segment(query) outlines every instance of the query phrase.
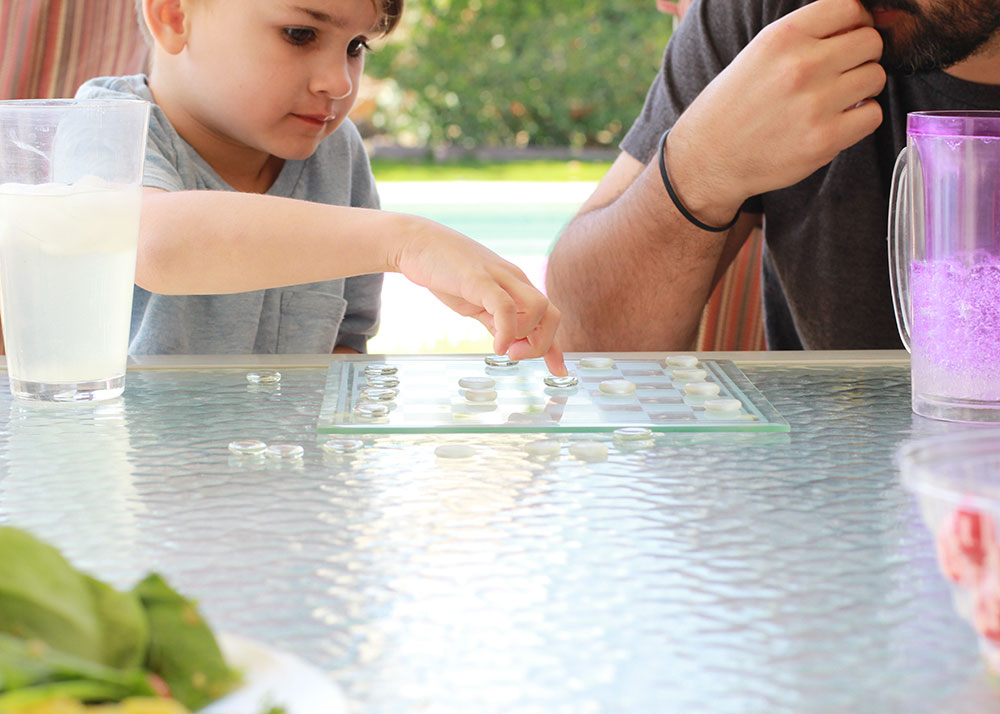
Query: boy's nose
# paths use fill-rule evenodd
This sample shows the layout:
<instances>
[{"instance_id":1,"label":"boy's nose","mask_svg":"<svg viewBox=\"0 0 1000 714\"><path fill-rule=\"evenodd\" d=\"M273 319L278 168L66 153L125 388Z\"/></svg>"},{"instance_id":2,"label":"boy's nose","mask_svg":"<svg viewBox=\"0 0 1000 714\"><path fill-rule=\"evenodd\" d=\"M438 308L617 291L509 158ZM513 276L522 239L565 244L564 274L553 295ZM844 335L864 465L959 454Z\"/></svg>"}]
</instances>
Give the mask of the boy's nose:
<instances>
[{"instance_id":1,"label":"boy's nose","mask_svg":"<svg viewBox=\"0 0 1000 714\"><path fill-rule=\"evenodd\" d=\"M314 73L311 88L314 93L326 94L333 99L342 99L348 97L354 89L354 84L350 73L345 63L334 62L326 64Z\"/></svg>"}]
</instances>

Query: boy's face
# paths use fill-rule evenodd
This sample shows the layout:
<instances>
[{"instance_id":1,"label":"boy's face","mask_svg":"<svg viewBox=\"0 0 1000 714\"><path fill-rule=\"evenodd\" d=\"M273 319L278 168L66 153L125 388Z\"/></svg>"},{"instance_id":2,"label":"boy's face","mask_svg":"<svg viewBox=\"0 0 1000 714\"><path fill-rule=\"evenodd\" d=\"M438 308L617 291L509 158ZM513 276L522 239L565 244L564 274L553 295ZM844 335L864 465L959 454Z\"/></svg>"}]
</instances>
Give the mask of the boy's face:
<instances>
[{"instance_id":1,"label":"boy's face","mask_svg":"<svg viewBox=\"0 0 1000 714\"><path fill-rule=\"evenodd\" d=\"M204 132L218 140L286 159L306 159L342 122L355 102L364 64L365 41L375 35L376 14L371 0L199 0L188 5L189 34L183 53L174 58L183 69L174 75L183 79L171 94L184 102L183 112Z\"/></svg>"}]
</instances>

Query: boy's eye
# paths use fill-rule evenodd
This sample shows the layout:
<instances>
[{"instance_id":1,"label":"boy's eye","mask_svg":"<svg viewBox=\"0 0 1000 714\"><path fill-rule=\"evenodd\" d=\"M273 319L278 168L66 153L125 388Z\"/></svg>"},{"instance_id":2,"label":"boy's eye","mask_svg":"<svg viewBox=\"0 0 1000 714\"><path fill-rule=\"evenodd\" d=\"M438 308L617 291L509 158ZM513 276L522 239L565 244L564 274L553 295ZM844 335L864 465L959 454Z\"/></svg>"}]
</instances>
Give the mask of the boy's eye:
<instances>
[{"instance_id":1,"label":"boy's eye","mask_svg":"<svg viewBox=\"0 0 1000 714\"><path fill-rule=\"evenodd\" d=\"M347 52L350 57L357 57L361 55L366 51L370 51L370 48L365 38L361 37L354 39L349 43Z\"/></svg>"},{"instance_id":2,"label":"boy's eye","mask_svg":"<svg viewBox=\"0 0 1000 714\"><path fill-rule=\"evenodd\" d=\"M291 27L283 29L283 33L287 41L294 45L299 46L307 45L316 40L316 34L315 30L308 28Z\"/></svg>"}]
</instances>

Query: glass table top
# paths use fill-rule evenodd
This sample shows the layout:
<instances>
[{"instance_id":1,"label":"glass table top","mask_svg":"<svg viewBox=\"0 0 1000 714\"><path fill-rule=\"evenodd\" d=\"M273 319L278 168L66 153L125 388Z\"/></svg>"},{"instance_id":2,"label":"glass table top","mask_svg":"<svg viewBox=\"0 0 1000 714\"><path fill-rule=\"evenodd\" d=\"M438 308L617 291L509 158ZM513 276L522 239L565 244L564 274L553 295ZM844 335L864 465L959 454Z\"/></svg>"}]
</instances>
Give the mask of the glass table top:
<instances>
[{"instance_id":1,"label":"glass table top","mask_svg":"<svg viewBox=\"0 0 1000 714\"><path fill-rule=\"evenodd\" d=\"M219 359L217 365L130 369L124 398L100 405L55 406L17 403L0 389L0 521L24 528L57 545L77 565L122 587L155 569L199 601L209 620L221 630L255 638L315 663L343 688L356 712L980 712L1000 709L1000 690L977 656L974 633L955 613L916 502L900 485L892 453L907 439L955 428L913 416L909 408L909 363L900 356L863 362L808 356L770 361L729 355L792 427L789 434L657 434L646 440L624 441L609 434L384 434L356 436L364 445L352 453L325 452L317 427L328 364L280 365L281 381L248 383L248 367ZM300 458L238 457L227 445L243 438L304 447ZM570 449L583 441L606 446L607 457L577 458ZM469 447L462 458L449 458L442 445ZM546 456L531 443L554 438Z\"/></svg>"}]
</instances>

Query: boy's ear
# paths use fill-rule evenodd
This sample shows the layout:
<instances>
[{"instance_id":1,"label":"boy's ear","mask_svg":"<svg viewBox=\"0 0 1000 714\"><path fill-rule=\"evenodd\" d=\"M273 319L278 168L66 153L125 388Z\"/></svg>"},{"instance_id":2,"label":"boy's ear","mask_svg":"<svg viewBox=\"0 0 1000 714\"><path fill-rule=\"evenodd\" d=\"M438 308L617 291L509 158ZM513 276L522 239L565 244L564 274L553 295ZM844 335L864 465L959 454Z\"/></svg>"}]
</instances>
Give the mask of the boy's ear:
<instances>
[{"instance_id":1,"label":"boy's ear","mask_svg":"<svg viewBox=\"0 0 1000 714\"><path fill-rule=\"evenodd\" d=\"M185 46L187 41L188 23L183 0L143 0L143 7L146 24L157 45L170 54L179 54Z\"/></svg>"}]
</instances>

